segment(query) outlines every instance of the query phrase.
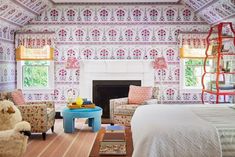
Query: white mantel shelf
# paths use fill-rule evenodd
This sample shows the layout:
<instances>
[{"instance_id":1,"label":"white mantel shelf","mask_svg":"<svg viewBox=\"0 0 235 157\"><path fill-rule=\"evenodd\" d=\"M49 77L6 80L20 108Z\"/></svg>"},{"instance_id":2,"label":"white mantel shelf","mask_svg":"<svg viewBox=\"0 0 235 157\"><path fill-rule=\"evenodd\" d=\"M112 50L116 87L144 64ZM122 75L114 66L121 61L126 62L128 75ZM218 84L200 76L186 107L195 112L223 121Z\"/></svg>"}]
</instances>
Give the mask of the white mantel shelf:
<instances>
[{"instance_id":1,"label":"white mantel shelf","mask_svg":"<svg viewBox=\"0 0 235 157\"><path fill-rule=\"evenodd\" d=\"M141 80L141 85L144 86L153 86L154 84L154 70L152 66L152 60L84 60L80 61L80 96L92 100L92 84L93 80Z\"/></svg>"}]
</instances>

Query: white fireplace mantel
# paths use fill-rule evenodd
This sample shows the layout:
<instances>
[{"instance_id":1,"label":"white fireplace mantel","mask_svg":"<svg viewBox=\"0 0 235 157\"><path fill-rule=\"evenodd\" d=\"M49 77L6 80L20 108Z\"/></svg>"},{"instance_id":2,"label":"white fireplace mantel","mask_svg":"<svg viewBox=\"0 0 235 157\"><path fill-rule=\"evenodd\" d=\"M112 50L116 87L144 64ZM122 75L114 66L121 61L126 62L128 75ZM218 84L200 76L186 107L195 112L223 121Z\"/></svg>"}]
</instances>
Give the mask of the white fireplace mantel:
<instances>
[{"instance_id":1,"label":"white fireplace mantel","mask_svg":"<svg viewBox=\"0 0 235 157\"><path fill-rule=\"evenodd\" d=\"M153 86L154 84L154 70L151 63L153 61L147 60L83 60L81 61L80 62L80 96L92 100L92 84L93 80L141 80L141 85L144 86Z\"/></svg>"}]
</instances>

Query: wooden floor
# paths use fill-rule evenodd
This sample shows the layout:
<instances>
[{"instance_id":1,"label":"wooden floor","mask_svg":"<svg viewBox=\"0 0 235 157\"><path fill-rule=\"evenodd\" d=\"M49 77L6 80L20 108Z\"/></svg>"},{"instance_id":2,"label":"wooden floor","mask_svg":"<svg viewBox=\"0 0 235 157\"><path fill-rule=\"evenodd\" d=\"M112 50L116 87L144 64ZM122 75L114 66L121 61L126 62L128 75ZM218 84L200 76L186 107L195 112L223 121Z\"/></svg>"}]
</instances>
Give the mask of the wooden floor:
<instances>
[{"instance_id":1,"label":"wooden floor","mask_svg":"<svg viewBox=\"0 0 235 157\"><path fill-rule=\"evenodd\" d=\"M76 129L75 133L71 134L64 133L63 126L63 120L61 119L56 119L55 126L54 134L50 131L47 132L47 137L46 141L43 141L42 138L41 134L32 134L28 142L27 150L26 151L23 157L88 157L91 150L97 134L92 132L90 127L87 126L84 119L80 119L76 121Z\"/></svg>"}]
</instances>

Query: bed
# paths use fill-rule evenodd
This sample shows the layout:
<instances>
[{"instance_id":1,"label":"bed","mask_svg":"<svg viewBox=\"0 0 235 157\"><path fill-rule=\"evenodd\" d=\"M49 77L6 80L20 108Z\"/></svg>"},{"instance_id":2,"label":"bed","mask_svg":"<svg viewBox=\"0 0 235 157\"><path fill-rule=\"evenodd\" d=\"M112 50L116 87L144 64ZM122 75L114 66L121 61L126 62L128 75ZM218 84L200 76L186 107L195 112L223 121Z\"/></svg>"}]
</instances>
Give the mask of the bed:
<instances>
[{"instance_id":1,"label":"bed","mask_svg":"<svg viewBox=\"0 0 235 157\"><path fill-rule=\"evenodd\" d=\"M235 157L235 109L229 105L158 105L155 104L151 105L144 105L137 108L131 120L131 126L134 150L132 156L135 157Z\"/></svg>"}]
</instances>

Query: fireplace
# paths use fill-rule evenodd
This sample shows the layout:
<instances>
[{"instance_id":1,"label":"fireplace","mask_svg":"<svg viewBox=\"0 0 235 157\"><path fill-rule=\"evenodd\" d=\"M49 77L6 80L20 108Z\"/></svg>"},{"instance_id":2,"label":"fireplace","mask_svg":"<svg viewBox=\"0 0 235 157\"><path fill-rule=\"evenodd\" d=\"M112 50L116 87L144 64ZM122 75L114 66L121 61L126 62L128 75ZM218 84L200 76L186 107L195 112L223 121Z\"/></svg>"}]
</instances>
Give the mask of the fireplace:
<instances>
[{"instance_id":1,"label":"fireplace","mask_svg":"<svg viewBox=\"0 0 235 157\"><path fill-rule=\"evenodd\" d=\"M126 95L118 95L118 97L122 97L127 96L129 84L140 85L140 83L136 84L132 82L137 80L141 81L141 85L144 86L153 86L154 84L154 70L152 66L152 61L150 60L81 60L80 63L80 67L79 90L79 95L84 98L85 98L99 104L95 104L98 105L109 104L107 102L110 98L106 98L106 102L107 103L101 103L96 100L93 99L96 97L101 97L97 99L100 99L105 96L101 95L102 96L93 96L94 92L93 91L93 87L94 81L101 81L101 82L105 80L110 81L107 85L104 86L104 88L100 88L100 86L96 87L100 91L102 91L108 88L111 88L110 85L116 86L113 88L120 88L118 87L122 84L116 84L116 80L118 80L122 83L126 83L126 81L131 81L131 83L123 85L124 86L126 85L126 92L124 91L119 93L126 93ZM108 117L110 115L107 113L105 113L104 117ZM103 108L104 110L108 110L108 112L109 112L108 108ZM114 92L119 90L114 89ZM104 85L103 83L100 85ZM115 92L114 95L116 96ZM116 97L111 97L114 98Z\"/></svg>"},{"instance_id":2,"label":"fireplace","mask_svg":"<svg viewBox=\"0 0 235 157\"><path fill-rule=\"evenodd\" d=\"M101 107L103 110L103 118L109 118L109 100L115 98L119 98L126 97L128 96L129 88L130 85L136 85L140 86L141 84L141 80L93 80L93 88L92 93L93 97L93 101L96 105Z\"/></svg>"}]
</instances>

